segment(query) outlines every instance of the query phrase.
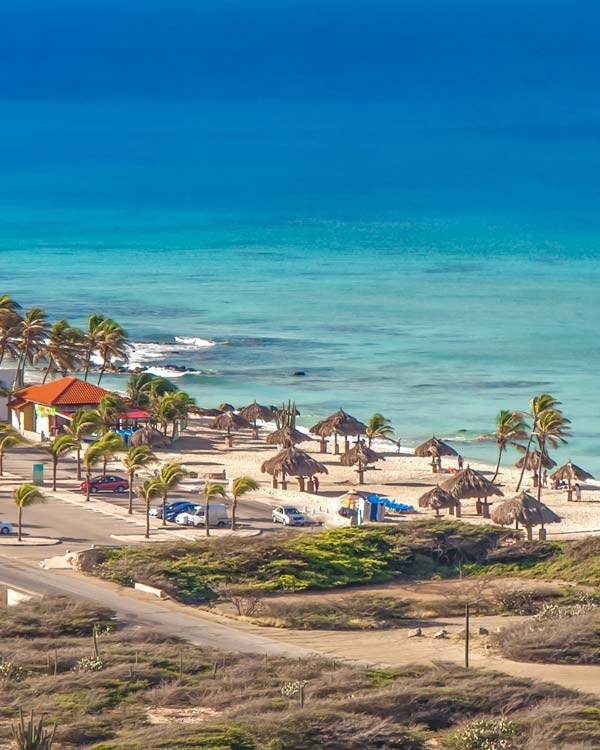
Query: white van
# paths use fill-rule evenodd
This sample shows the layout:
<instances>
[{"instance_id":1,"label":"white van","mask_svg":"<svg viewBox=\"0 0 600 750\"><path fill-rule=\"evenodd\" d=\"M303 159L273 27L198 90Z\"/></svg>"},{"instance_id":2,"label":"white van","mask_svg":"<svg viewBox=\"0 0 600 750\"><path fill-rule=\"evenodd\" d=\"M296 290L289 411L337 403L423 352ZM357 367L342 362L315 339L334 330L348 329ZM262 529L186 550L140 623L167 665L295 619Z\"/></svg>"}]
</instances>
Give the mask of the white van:
<instances>
[{"instance_id":1,"label":"white van","mask_svg":"<svg viewBox=\"0 0 600 750\"><path fill-rule=\"evenodd\" d=\"M197 505L194 511L183 512L175 516L174 521L179 524L191 526L205 526L205 519L206 511L204 505ZM209 503L209 523L211 527L225 527L229 526L231 522L229 518L226 505L217 503Z\"/></svg>"}]
</instances>

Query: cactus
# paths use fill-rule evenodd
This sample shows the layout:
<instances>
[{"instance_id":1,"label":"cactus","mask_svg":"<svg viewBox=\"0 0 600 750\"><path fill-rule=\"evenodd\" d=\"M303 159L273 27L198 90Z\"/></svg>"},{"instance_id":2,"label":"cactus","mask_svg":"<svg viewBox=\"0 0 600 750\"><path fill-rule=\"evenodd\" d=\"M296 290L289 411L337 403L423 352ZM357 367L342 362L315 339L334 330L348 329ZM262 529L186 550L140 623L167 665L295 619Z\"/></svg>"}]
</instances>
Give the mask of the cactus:
<instances>
[{"instance_id":1,"label":"cactus","mask_svg":"<svg viewBox=\"0 0 600 750\"><path fill-rule=\"evenodd\" d=\"M50 731L45 728L45 722L43 717L36 722L34 720L34 713L32 709L30 718L26 723L22 710L20 709L20 718L19 723L16 727L12 725L12 733L18 750L51 750L53 744L57 726L55 723Z\"/></svg>"}]
</instances>

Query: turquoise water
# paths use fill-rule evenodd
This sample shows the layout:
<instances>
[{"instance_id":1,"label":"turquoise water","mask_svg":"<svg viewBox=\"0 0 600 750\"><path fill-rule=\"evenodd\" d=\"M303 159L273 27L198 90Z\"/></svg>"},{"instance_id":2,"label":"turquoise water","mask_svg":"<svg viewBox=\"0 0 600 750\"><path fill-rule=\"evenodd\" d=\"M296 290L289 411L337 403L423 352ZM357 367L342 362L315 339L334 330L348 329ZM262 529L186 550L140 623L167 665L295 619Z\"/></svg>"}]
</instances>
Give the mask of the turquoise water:
<instances>
[{"instance_id":1,"label":"turquoise water","mask_svg":"<svg viewBox=\"0 0 600 750\"><path fill-rule=\"evenodd\" d=\"M600 432L597 403L600 249L598 212L600 123L588 7L530 3L450 4L328 3L297 8L285 3L227 4L232 16L177 1L167 14L156 2L124 11L108 2L106 15L94 17L64 1L39 29L15 9L16 42L5 53L19 62L0 102L0 255L3 289L26 305L37 304L82 326L89 311L100 310L122 322L138 345L137 360L158 368L168 362L196 370L176 381L202 404L297 401L306 425L342 406L364 420L377 409L389 417L408 446L434 433L470 442L462 447L466 456L492 458L495 449L469 440L491 428L499 408L526 408L530 398L544 389L562 399L575 436L556 456L600 473ZM32 48L22 44L27 33L36 39ZM174 336L203 340L175 342Z\"/></svg>"}]
</instances>

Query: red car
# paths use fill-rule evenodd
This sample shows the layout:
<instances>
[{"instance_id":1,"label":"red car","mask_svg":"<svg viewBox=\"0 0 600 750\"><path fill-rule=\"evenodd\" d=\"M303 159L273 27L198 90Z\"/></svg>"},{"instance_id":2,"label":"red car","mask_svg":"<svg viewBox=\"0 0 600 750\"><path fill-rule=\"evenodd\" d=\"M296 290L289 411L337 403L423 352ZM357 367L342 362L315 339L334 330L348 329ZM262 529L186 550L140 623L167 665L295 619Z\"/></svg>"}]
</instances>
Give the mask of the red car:
<instances>
[{"instance_id":1,"label":"red car","mask_svg":"<svg viewBox=\"0 0 600 750\"><path fill-rule=\"evenodd\" d=\"M95 477L90 481L90 493L101 492L110 492L123 493L129 489L129 482L125 479L121 477L113 475L108 475L105 477L101 476ZM81 488L82 492L87 492L87 481L81 482Z\"/></svg>"}]
</instances>

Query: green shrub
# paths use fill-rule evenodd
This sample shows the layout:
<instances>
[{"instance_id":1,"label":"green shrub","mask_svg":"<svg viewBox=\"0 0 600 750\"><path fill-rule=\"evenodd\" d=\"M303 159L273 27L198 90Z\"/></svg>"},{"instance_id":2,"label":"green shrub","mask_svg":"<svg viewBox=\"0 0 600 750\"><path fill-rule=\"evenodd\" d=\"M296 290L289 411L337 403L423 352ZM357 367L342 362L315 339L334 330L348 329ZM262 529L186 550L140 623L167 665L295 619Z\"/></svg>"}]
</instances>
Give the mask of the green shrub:
<instances>
[{"instance_id":1,"label":"green shrub","mask_svg":"<svg viewBox=\"0 0 600 750\"><path fill-rule=\"evenodd\" d=\"M516 750L520 746L517 742L517 737L519 733L517 725L511 720L504 718L489 720L484 719L473 721L452 734L449 739L448 747L454 750Z\"/></svg>"}]
</instances>

